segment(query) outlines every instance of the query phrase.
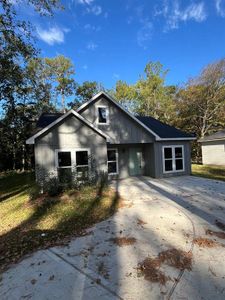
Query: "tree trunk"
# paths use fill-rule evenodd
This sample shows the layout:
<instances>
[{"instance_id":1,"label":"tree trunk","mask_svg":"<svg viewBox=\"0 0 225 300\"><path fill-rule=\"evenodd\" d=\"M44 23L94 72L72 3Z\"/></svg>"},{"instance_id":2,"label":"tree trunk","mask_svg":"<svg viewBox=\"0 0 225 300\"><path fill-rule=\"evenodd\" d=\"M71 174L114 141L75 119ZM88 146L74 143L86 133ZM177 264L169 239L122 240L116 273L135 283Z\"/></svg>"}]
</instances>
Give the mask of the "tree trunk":
<instances>
[{"instance_id":1,"label":"tree trunk","mask_svg":"<svg viewBox=\"0 0 225 300\"><path fill-rule=\"evenodd\" d=\"M25 169L25 145L22 145L22 156L21 163L22 161L22 166L21 170L24 171Z\"/></svg>"},{"instance_id":2,"label":"tree trunk","mask_svg":"<svg viewBox=\"0 0 225 300\"><path fill-rule=\"evenodd\" d=\"M14 172L16 168L16 156L15 145L13 145L13 168Z\"/></svg>"},{"instance_id":3,"label":"tree trunk","mask_svg":"<svg viewBox=\"0 0 225 300\"><path fill-rule=\"evenodd\" d=\"M61 101L62 109L63 113L65 113L65 96L63 90L62 92L62 97Z\"/></svg>"}]
</instances>

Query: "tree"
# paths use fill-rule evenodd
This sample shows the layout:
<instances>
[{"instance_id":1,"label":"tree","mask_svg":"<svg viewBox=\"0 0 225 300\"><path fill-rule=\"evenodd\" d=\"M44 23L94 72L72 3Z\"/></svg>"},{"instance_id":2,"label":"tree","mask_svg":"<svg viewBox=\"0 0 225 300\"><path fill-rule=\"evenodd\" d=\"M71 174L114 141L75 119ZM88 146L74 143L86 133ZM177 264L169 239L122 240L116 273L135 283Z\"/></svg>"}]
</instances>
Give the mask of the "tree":
<instances>
[{"instance_id":1,"label":"tree","mask_svg":"<svg viewBox=\"0 0 225 300\"><path fill-rule=\"evenodd\" d=\"M179 90L177 103L178 121L179 126L184 130L191 132L195 132L198 138L204 137L204 136L220 129L224 128L225 124L225 59L223 59L205 67L197 77L189 80L185 86ZM194 155L199 161L200 155L200 147L196 142L194 149Z\"/></svg>"},{"instance_id":2,"label":"tree","mask_svg":"<svg viewBox=\"0 0 225 300\"><path fill-rule=\"evenodd\" d=\"M12 168L16 168L16 161L20 161L24 157L24 153L25 145L26 134L29 134L28 127L32 124L28 121L31 111L33 117L33 107L36 107L30 101L35 99L32 89L31 78L27 68L29 60L37 55L37 51L33 45L32 28L30 23L24 20L21 20L16 10L17 7L16 2L21 3L18 1L0 0L0 84L0 98L1 110L5 112L1 122L0 134L1 152L1 161L7 164L12 160ZM59 8L59 0L24 0L23 4L32 6L37 13L43 16L48 16L53 14L53 9Z\"/></svg>"},{"instance_id":3,"label":"tree","mask_svg":"<svg viewBox=\"0 0 225 300\"><path fill-rule=\"evenodd\" d=\"M78 85L77 85L75 93L75 98L73 102L69 103L69 106L74 109L76 109L85 102L91 99L92 97L103 89L102 86L95 81L84 81L82 84Z\"/></svg>"},{"instance_id":4,"label":"tree","mask_svg":"<svg viewBox=\"0 0 225 300\"><path fill-rule=\"evenodd\" d=\"M64 113L65 111L65 97L73 95L75 91L76 85L75 86L75 81L72 77L75 73L74 67L70 59L62 55L60 55L54 58L45 58L46 69L46 73L47 75L52 81L55 86L56 95L61 95L61 106Z\"/></svg>"},{"instance_id":5,"label":"tree","mask_svg":"<svg viewBox=\"0 0 225 300\"><path fill-rule=\"evenodd\" d=\"M32 33L32 27L30 23L22 19L21 21L16 11L16 3L21 1L14 1L0 0L0 49L1 53L0 60L0 100L10 102L13 106L21 95L18 91L18 86L24 86L26 80L24 70L26 67L28 60L35 56L37 52L33 44ZM23 4L31 5L37 13L44 16L53 14L53 9L60 7L58 0L27 0L22 2Z\"/></svg>"},{"instance_id":6,"label":"tree","mask_svg":"<svg viewBox=\"0 0 225 300\"><path fill-rule=\"evenodd\" d=\"M29 98L32 103L36 103L36 109L38 109L37 113L41 114L41 112L50 112L55 109L53 106L53 96L54 98L53 91L52 82L48 76L46 68L45 59L36 57L29 60L26 70L26 75L29 80Z\"/></svg>"},{"instance_id":7,"label":"tree","mask_svg":"<svg viewBox=\"0 0 225 300\"><path fill-rule=\"evenodd\" d=\"M174 119L175 114L174 93L177 87L173 86L171 87L165 86L165 80L168 70L164 70L162 64L158 62L149 62L146 66L144 70L145 74L135 85L137 90L139 106L138 107L138 113L142 115L152 116L157 119L172 124Z\"/></svg>"},{"instance_id":8,"label":"tree","mask_svg":"<svg viewBox=\"0 0 225 300\"><path fill-rule=\"evenodd\" d=\"M126 109L131 112L135 113L137 110L138 105L137 98L137 92L134 85L130 85L124 81L120 80L119 79L116 83L116 86L114 90L110 91L110 94Z\"/></svg>"}]
</instances>

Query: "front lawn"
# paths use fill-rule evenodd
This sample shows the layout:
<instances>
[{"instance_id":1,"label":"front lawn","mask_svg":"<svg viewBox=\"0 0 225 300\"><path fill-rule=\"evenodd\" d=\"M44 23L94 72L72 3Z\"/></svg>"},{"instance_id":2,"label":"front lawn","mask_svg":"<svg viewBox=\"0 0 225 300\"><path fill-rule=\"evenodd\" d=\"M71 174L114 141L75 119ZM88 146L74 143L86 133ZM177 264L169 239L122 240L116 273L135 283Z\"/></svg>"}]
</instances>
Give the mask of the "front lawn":
<instances>
[{"instance_id":1,"label":"front lawn","mask_svg":"<svg viewBox=\"0 0 225 300\"><path fill-rule=\"evenodd\" d=\"M117 193L108 187L98 186L85 186L77 190L68 191L56 197L50 197L45 195L41 196L34 200L30 200L29 194L34 184L34 173L29 173L0 175L0 271L4 270L9 264L17 261L23 256L36 250L46 248L50 246L65 243L73 236L85 235L85 229L98 222L105 219L114 213L118 207L119 197Z\"/></svg>"},{"instance_id":2,"label":"front lawn","mask_svg":"<svg viewBox=\"0 0 225 300\"><path fill-rule=\"evenodd\" d=\"M208 165L192 164L192 175L197 176L205 177L206 178L220 180L225 181L225 167L212 165Z\"/></svg>"}]
</instances>

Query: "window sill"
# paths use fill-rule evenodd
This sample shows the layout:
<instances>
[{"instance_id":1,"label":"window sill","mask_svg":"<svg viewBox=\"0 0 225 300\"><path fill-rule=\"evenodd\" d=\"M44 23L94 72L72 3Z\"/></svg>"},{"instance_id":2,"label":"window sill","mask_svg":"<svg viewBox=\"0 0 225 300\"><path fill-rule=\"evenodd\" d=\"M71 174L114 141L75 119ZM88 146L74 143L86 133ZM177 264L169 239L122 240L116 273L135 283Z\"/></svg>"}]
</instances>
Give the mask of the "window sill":
<instances>
[{"instance_id":1,"label":"window sill","mask_svg":"<svg viewBox=\"0 0 225 300\"><path fill-rule=\"evenodd\" d=\"M184 172L186 170L184 169L180 170L170 171L163 171L163 174L167 174L174 173Z\"/></svg>"}]
</instances>

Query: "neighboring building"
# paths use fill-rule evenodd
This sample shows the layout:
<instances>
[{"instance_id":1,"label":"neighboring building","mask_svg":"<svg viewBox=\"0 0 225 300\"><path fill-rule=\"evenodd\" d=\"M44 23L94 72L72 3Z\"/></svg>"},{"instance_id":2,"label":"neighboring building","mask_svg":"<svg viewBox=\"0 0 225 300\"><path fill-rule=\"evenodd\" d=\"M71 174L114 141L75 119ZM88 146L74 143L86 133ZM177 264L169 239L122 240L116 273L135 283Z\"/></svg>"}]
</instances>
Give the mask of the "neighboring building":
<instances>
[{"instance_id":1,"label":"neighboring building","mask_svg":"<svg viewBox=\"0 0 225 300\"><path fill-rule=\"evenodd\" d=\"M62 115L47 114L43 114L40 118L37 125L39 129L37 133L27 140L27 144L34 144L36 174L38 180L40 174L45 174L50 173L56 177L60 172L75 170L78 174L87 172L93 169L93 165L90 161L90 156L94 164L94 169L98 174L102 172L107 173L112 178L123 178L136 175L144 175L157 178L178 175L186 175L191 173L191 141L196 138L191 135L183 132L171 126L165 124L151 117L135 117L118 104L115 100L104 92L100 92L90 100L81 106L77 111L71 110Z\"/></svg>"},{"instance_id":2,"label":"neighboring building","mask_svg":"<svg viewBox=\"0 0 225 300\"><path fill-rule=\"evenodd\" d=\"M199 140L201 144L202 154L202 163L205 165L221 165L225 166L225 129L205 137Z\"/></svg>"}]
</instances>

